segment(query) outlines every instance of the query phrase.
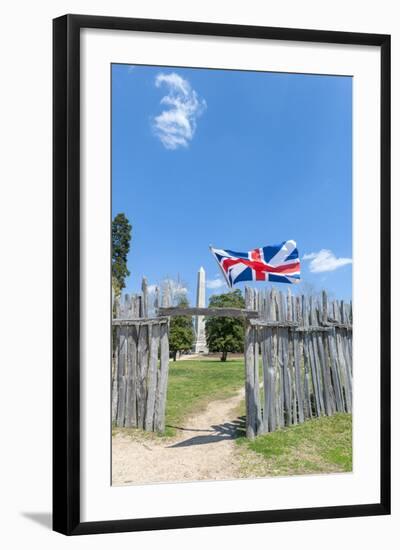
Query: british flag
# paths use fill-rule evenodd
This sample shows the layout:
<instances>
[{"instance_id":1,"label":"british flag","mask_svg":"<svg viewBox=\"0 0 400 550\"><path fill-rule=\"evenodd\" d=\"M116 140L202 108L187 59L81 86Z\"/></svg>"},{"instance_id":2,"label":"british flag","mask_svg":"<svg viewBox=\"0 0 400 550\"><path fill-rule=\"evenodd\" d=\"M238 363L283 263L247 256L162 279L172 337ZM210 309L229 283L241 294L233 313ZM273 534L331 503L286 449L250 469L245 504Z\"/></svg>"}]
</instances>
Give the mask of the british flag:
<instances>
[{"instance_id":1,"label":"british flag","mask_svg":"<svg viewBox=\"0 0 400 550\"><path fill-rule=\"evenodd\" d=\"M248 252L236 252L231 250L219 249L210 246L211 251L219 265L229 287L239 282L248 281L266 281L278 283L298 283L300 280L300 261L296 242L292 240L287 240L278 245L267 246L260 248L256 248Z\"/></svg>"}]
</instances>

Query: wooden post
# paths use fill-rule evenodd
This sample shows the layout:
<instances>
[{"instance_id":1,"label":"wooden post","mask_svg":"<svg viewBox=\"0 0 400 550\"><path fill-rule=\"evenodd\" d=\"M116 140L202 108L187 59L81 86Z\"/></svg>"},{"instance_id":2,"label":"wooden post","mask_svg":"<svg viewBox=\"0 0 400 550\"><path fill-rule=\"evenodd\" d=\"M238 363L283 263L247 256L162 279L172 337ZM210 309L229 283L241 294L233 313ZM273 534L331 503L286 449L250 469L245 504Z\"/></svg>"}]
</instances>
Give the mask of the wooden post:
<instances>
[{"instance_id":1,"label":"wooden post","mask_svg":"<svg viewBox=\"0 0 400 550\"><path fill-rule=\"evenodd\" d=\"M168 324L164 322L160 327L160 367L157 373L157 386L155 407L154 430L162 433L165 429L165 415L167 392L167 388L169 364L169 351L168 328Z\"/></svg>"},{"instance_id":2,"label":"wooden post","mask_svg":"<svg viewBox=\"0 0 400 550\"><path fill-rule=\"evenodd\" d=\"M126 403L125 427L137 427L137 414L136 393L137 371L137 326L128 326L127 329L128 338L127 349L127 380Z\"/></svg>"},{"instance_id":3,"label":"wooden post","mask_svg":"<svg viewBox=\"0 0 400 550\"><path fill-rule=\"evenodd\" d=\"M296 381L295 358L295 345L294 343L295 335L292 331L289 336L288 345L288 370L290 382L290 391L291 413L291 421L295 426L298 422L297 403ZM288 288L287 295L287 302L288 320L295 322L296 320L296 312L295 303L290 288Z\"/></svg>"},{"instance_id":4,"label":"wooden post","mask_svg":"<svg viewBox=\"0 0 400 550\"><path fill-rule=\"evenodd\" d=\"M115 339L116 346L113 341L114 353L114 369L112 373L112 406L111 404L112 409L111 413L112 417L112 423L115 424L117 423L117 417L118 395L118 354L119 332L119 327L115 327L115 330L113 327L113 336Z\"/></svg>"},{"instance_id":5,"label":"wooden post","mask_svg":"<svg viewBox=\"0 0 400 550\"><path fill-rule=\"evenodd\" d=\"M259 331L260 341L260 348L263 382L264 396L263 403L262 426L260 432L264 433L268 432L269 428L268 421L269 414L267 394L267 386L268 382L267 375L267 365L266 348L267 344L266 339L266 331L264 327L260 327Z\"/></svg>"},{"instance_id":6,"label":"wooden post","mask_svg":"<svg viewBox=\"0 0 400 550\"><path fill-rule=\"evenodd\" d=\"M118 354L118 395L117 418L117 427L124 427L125 417L126 391L126 373L127 351L127 332L126 327L120 327L119 333Z\"/></svg>"},{"instance_id":7,"label":"wooden post","mask_svg":"<svg viewBox=\"0 0 400 550\"><path fill-rule=\"evenodd\" d=\"M145 425L146 400L147 396L147 380L148 358L149 354L148 345L148 333L149 327L144 324L138 326L139 330L138 341L138 365L137 372L138 370L137 391L137 417L138 427L144 429Z\"/></svg>"},{"instance_id":8,"label":"wooden post","mask_svg":"<svg viewBox=\"0 0 400 550\"><path fill-rule=\"evenodd\" d=\"M320 359L322 377L323 383L324 393L325 409L328 416L332 415L335 411L332 393L329 365L329 358L327 350L327 343L326 336L322 332L317 334L317 340ZM319 324L324 325L324 317L326 309L324 306L324 302L326 299L326 293L322 292L322 312L321 309L321 305L319 305ZM323 299L325 294L325 300Z\"/></svg>"},{"instance_id":9,"label":"wooden post","mask_svg":"<svg viewBox=\"0 0 400 550\"><path fill-rule=\"evenodd\" d=\"M271 424L270 431L272 432L280 427L280 413L278 399L278 384L277 369L278 345L278 338L277 329L271 329L271 346L269 351L270 355L268 359L269 383L271 390L271 398L270 405L272 409L270 414ZM276 309L276 291L273 287L271 291L271 306L270 313L271 321L279 321Z\"/></svg>"},{"instance_id":10,"label":"wooden post","mask_svg":"<svg viewBox=\"0 0 400 550\"><path fill-rule=\"evenodd\" d=\"M255 329L246 321L245 334L245 387L246 409L246 436L253 440L257 432L257 421L256 406L254 388L255 384L254 375L254 333Z\"/></svg>"},{"instance_id":11,"label":"wooden post","mask_svg":"<svg viewBox=\"0 0 400 550\"><path fill-rule=\"evenodd\" d=\"M312 355L312 360L314 365L314 369L316 381L316 385L320 407L320 415L325 415L325 411L326 411L324 398L322 384L322 379L321 366L320 359L318 351L318 340L316 332L312 332L310 338L310 358ZM313 297L310 297L310 320L312 326L316 326L317 322L316 311Z\"/></svg>"},{"instance_id":12,"label":"wooden post","mask_svg":"<svg viewBox=\"0 0 400 550\"><path fill-rule=\"evenodd\" d=\"M306 418L312 418L311 390L312 382L311 365L309 353L309 338L308 334L305 329L303 336L303 349L304 371L304 384L305 406L305 414ZM308 311L306 297L302 294L302 328L308 328L309 322ZM315 400L315 389L314 391L314 402Z\"/></svg>"},{"instance_id":13,"label":"wooden post","mask_svg":"<svg viewBox=\"0 0 400 550\"><path fill-rule=\"evenodd\" d=\"M301 380L300 351L300 338L298 332L294 332L294 366L295 374L296 394L298 415L298 419L299 423L304 423L304 409L303 388ZM301 323L300 306L300 300L301 299L297 298L295 303L294 318L297 322Z\"/></svg>"},{"instance_id":14,"label":"wooden post","mask_svg":"<svg viewBox=\"0 0 400 550\"><path fill-rule=\"evenodd\" d=\"M159 288L157 285L155 289L154 303L154 307L155 315L158 315L158 310L160 306L159 301Z\"/></svg>"},{"instance_id":15,"label":"wooden post","mask_svg":"<svg viewBox=\"0 0 400 550\"><path fill-rule=\"evenodd\" d=\"M169 283L165 282L164 283L162 289L162 297L161 304L163 308L171 307L172 300L171 298L170 287Z\"/></svg>"},{"instance_id":16,"label":"wooden post","mask_svg":"<svg viewBox=\"0 0 400 550\"><path fill-rule=\"evenodd\" d=\"M145 421L145 429L148 431L153 431L154 423L154 413L156 396L157 376L157 372L158 354L160 338L160 324L156 324L149 327L150 353L148 372L148 378L147 382L148 384L147 399Z\"/></svg>"},{"instance_id":17,"label":"wooden post","mask_svg":"<svg viewBox=\"0 0 400 550\"><path fill-rule=\"evenodd\" d=\"M262 431L262 418L260 398L260 393L259 370L259 332L257 327L253 327L254 335L254 396L256 412L256 435L260 434Z\"/></svg>"},{"instance_id":18,"label":"wooden post","mask_svg":"<svg viewBox=\"0 0 400 550\"><path fill-rule=\"evenodd\" d=\"M145 318L149 317L148 316L148 285L146 277L142 277L142 301L143 299L142 306L142 316Z\"/></svg>"}]
</instances>

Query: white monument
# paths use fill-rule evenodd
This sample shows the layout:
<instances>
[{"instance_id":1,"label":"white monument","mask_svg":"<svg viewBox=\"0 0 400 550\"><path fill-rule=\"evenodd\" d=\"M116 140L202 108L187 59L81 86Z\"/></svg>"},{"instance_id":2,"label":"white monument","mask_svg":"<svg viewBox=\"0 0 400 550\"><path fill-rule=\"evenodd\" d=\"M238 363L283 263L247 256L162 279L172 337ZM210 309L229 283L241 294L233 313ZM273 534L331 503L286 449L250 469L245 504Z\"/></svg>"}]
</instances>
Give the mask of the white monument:
<instances>
[{"instance_id":1,"label":"white monument","mask_svg":"<svg viewBox=\"0 0 400 550\"><path fill-rule=\"evenodd\" d=\"M204 316L195 316L195 336L196 338L193 350L194 353L208 353L205 331L205 323ZM205 285L205 270L201 266L198 272L197 289L197 307L203 308L206 306Z\"/></svg>"}]
</instances>

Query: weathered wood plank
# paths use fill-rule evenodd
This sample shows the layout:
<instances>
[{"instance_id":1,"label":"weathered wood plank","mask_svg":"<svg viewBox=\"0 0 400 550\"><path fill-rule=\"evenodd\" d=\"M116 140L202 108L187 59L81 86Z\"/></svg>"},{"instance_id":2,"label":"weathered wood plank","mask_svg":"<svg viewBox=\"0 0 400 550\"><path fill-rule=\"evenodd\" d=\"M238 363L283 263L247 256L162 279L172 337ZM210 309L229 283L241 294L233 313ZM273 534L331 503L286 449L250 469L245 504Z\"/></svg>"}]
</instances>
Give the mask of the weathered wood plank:
<instances>
[{"instance_id":1,"label":"weathered wood plank","mask_svg":"<svg viewBox=\"0 0 400 550\"><path fill-rule=\"evenodd\" d=\"M296 394L298 413L298 417L299 423L304 423L304 397L302 379L301 374L301 370L300 335L296 331L293 336L294 352L294 364L296 387ZM301 311L301 302L299 297L296 297L295 304L294 319L300 324L302 324Z\"/></svg>"},{"instance_id":2,"label":"weathered wood plank","mask_svg":"<svg viewBox=\"0 0 400 550\"><path fill-rule=\"evenodd\" d=\"M299 334L295 333L293 334L294 354L294 359L295 381L296 391L297 407L298 419L299 423L304 423L304 409L303 392L303 388L301 379L300 364L300 347Z\"/></svg>"},{"instance_id":3,"label":"weathered wood plank","mask_svg":"<svg viewBox=\"0 0 400 550\"><path fill-rule=\"evenodd\" d=\"M137 422L139 428L144 429L147 392L147 373L148 369L149 347L148 336L149 326L144 324L139 326L137 357L138 366L137 370L138 374L137 387Z\"/></svg>"},{"instance_id":4,"label":"weathered wood plank","mask_svg":"<svg viewBox=\"0 0 400 550\"><path fill-rule=\"evenodd\" d=\"M335 330L335 344L337 353L338 365L338 371L340 383L343 390L343 394L344 406L346 413L348 409L348 404L349 392L347 386L347 378L344 355L343 354L343 348L341 339L342 337L343 331L339 330ZM335 322L341 323L340 309L339 304L336 299L333 303L333 315Z\"/></svg>"},{"instance_id":5,"label":"weathered wood plank","mask_svg":"<svg viewBox=\"0 0 400 550\"><path fill-rule=\"evenodd\" d=\"M304 410L306 418L310 418L313 416L312 405L312 399L313 393L311 369L311 365L310 361L309 352L308 335L305 333L301 334L302 339L302 343L304 367L304 386L305 406ZM304 295L301 297L302 307L302 328L307 328L309 323L309 318L307 305L307 301Z\"/></svg>"},{"instance_id":6,"label":"weathered wood plank","mask_svg":"<svg viewBox=\"0 0 400 550\"><path fill-rule=\"evenodd\" d=\"M351 337L343 331L339 329L338 331L341 350L342 367L343 367L344 376L346 380L347 394L346 400L348 413L352 411L352 401L353 400L352 393L352 357L350 353L351 346L349 345L349 341L351 341ZM346 314L343 300L340 304L339 316L342 323L346 323Z\"/></svg>"},{"instance_id":7,"label":"weathered wood plank","mask_svg":"<svg viewBox=\"0 0 400 550\"><path fill-rule=\"evenodd\" d=\"M167 389L169 366L169 344L168 333L169 329L168 325L162 324L160 327L160 366L157 373L157 383L155 407L154 430L158 432L164 432L165 428L165 415L166 411Z\"/></svg>"},{"instance_id":8,"label":"weathered wood plank","mask_svg":"<svg viewBox=\"0 0 400 550\"><path fill-rule=\"evenodd\" d=\"M278 359L281 372L280 381L281 379L281 390L280 394L282 402L283 412L283 419L284 425L291 425L293 420L292 415L291 382L291 378L290 371L288 367L289 359L289 333L286 327L278 331L279 335L279 352ZM277 314L282 323L287 322L290 318L291 313L289 307L287 308L284 294L279 291Z\"/></svg>"},{"instance_id":9,"label":"weathered wood plank","mask_svg":"<svg viewBox=\"0 0 400 550\"><path fill-rule=\"evenodd\" d=\"M275 397L276 392L275 388L276 374L275 365L274 361L276 356L273 352L273 346L274 346L272 330L271 328L265 328L266 336L266 361L264 365L264 375L266 378L266 386L264 389L266 396L265 400L266 402L268 414L268 431L272 432L276 430L277 424L276 414Z\"/></svg>"},{"instance_id":10,"label":"weathered wood plank","mask_svg":"<svg viewBox=\"0 0 400 550\"><path fill-rule=\"evenodd\" d=\"M257 328L253 328L254 334L254 396L256 412L256 435L262 433L262 416L260 398L260 393L259 370L259 333Z\"/></svg>"},{"instance_id":11,"label":"weathered wood plank","mask_svg":"<svg viewBox=\"0 0 400 550\"><path fill-rule=\"evenodd\" d=\"M266 345L267 347L266 338L266 331L262 326L259 330L260 348L263 382L263 393L262 416L262 424L261 433L267 433L269 429L268 420L269 414L267 394L268 388L267 389L268 380L266 372L267 372L267 360Z\"/></svg>"},{"instance_id":12,"label":"weathered wood plank","mask_svg":"<svg viewBox=\"0 0 400 550\"><path fill-rule=\"evenodd\" d=\"M162 299L161 303L162 307L170 307L172 302L171 289L170 285L168 281L165 281L162 287Z\"/></svg>"},{"instance_id":13,"label":"weathered wood plank","mask_svg":"<svg viewBox=\"0 0 400 550\"><path fill-rule=\"evenodd\" d=\"M289 342L289 363L288 367L290 372L291 382L291 390L292 412L292 423L297 426L298 422L298 403L297 398L296 375L295 364L294 333L291 332ZM297 323L296 316L295 298L292 294L290 288L289 288L287 293L288 313L289 318L295 320Z\"/></svg>"},{"instance_id":14,"label":"weathered wood plank","mask_svg":"<svg viewBox=\"0 0 400 550\"><path fill-rule=\"evenodd\" d=\"M147 381L147 398L145 418L145 431L153 431L154 425L154 414L156 395L158 354L160 339L160 325L154 325L149 328L150 351Z\"/></svg>"},{"instance_id":15,"label":"weathered wood plank","mask_svg":"<svg viewBox=\"0 0 400 550\"><path fill-rule=\"evenodd\" d=\"M312 362L314 366L315 378L316 386L320 407L320 415L325 415L326 411L323 391L321 366L320 359L318 351L318 342L316 333L311 333L310 344L310 357L312 358ZM316 326L317 320L315 305L313 297L310 297L310 321L311 325Z\"/></svg>"},{"instance_id":16,"label":"weathered wood plank","mask_svg":"<svg viewBox=\"0 0 400 550\"><path fill-rule=\"evenodd\" d=\"M279 382L278 373L279 365L277 364L278 350L278 343L277 330L272 328L271 333L270 362L269 360L270 368L270 374L271 378L270 382L272 399L271 397L271 431L275 431L280 425L280 409L278 401L279 389ZM276 293L275 289L271 289L269 298L270 300L270 320L275 321L277 320L276 298Z\"/></svg>"},{"instance_id":17,"label":"weathered wood plank","mask_svg":"<svg viewBox=\"0 0 400 550\"><path fill-rule=\"evenodd\" d=\"M329 333L327 337L328 341L330 359L333 384L333 388L335 397L336 406L336 410L340 412L344 412L344 403L342 391L342 386L340 381L339 372L339 363L337 355L337 351L336 347L335 336L333 333Z\"/></svg>"},{"instance_id":18,"label":"weathered wood plank","mask_svg":"<svg viewBox=\"0 0 400 550\"><path fill-rule=\"evenodd\" d=\"M334 411L332 405L330 385L328 366L326 362L326 359L324 342L321 335L317 333L317 347L321 369L321 373L323 392L324 399L325 411L328 416L332 415Z\"/></svg>"},{"instance_id":19,"label":"weathered wood plank","mask_svg":"<svg viewBox=\"0 0 400 550\"><path fill-rule=\"evenodd\" d=\"M134 325L127 327L128 342L127 347L127 379L126 402L125 427L137 427L137 417L136 394L137 370L137 329Z\"/></svg>"},{"instance_id":20,"label":"weathered wood plank","mask_svg":"<svg viewBox=\"0 0 400 550\"><path fill-rule=\"evenodd\" d=\"M168 322L168 317L158 317L145 319L140 318L124 319L113 319L112 324L114 326L135 326L152 325L156 325L164 323L167 324Z\"/></svg>"},{"instance_id":21,"label":"weathered wood plank","mask_svg":"<svg viewBox=\"0 0 400 550\"><path fill-rule=\"evenodd\" d=\"M219 317L234 317L246 319L257 318L259 317L259 313L255 310L235 308L207 308L191 307L187 308L177 307L161 307L159 310L160 315L172 317L173 316L194 316L198 315L202 316Z\"/></svg>"},{"instance_id":22,"label":"weathered wood plank","mask_svg":"<svg viewBox=\"0 0 400 550\"><path fill-rule=\"evenodd\" d=\"M255 396L254 385L255 387L254 372L254 335L255 329L248 324L247 323L245 330L245 348L244 352L245 360L245 388L246 410L246 436L253 440L257 433L257 418Z\"/></svg>"},{"instance_id":23,"label":"weathered wood plank","mask_svg":"<svg viewBox=\"0 0 400 550\"><path fill-rule=\"evenodd\" d=\"M145 318L149 317L148 316L148 287L147 278L143 276L142 281L142 287L141 285L142 293L142 316Z\"/></svg>"},{"instance_id":24,"label":"weathered wood plank","mask_svg":"<svg viewBox=\"0 0 400 550\"><path fill-rule=\"evenodd\" d=\"M111 409L112 423L116 425L117 417L118 393L118 353L116 348L115 352L114 361L114 368L112 374L112 402ZM113 336L118 343L118 329L115 329L116 335Z\"/></svg>"},{"instance_id":25,"label":"weathered wood plank","mask_svg":"<svg viewBox=\"0 0 400 550\"><path fill-rule=\"evenodd\" d=\"M125 327L119 328L118 359L118 396L117 417L117 421L116 423L118 427L123 427L125 420L126 389L126 373L127 351L127 332Z\"/></svg>"},{"instance_id":26,"label":"weathered wood plank","mask_svg":"<svg viewBox=\"0 0 400 550\"><path fill-rule=\"evenodd\" d=\"M329 352L328 333L324 333L321 337L322 343L323 363L324 384L326 384L331 411L331 415L337 411L332 379L333 377L332 368L332 363ZM319 319L322 324L326 324L328 316L328 303L326 291L323 290L321 294L321 302L319 314Z\"/></svg>"},{"instance_id":27,"label":"weathered wood plank","mask_svg":"<svg viewBox=\"0 0 400 550\"><path fill-rule=\"evenodd\" d=\"M292 383L291 374L289 366L289 333L287 329L280 329L281 360L280 358L282 373L284 408L285 425L290 425L293 423L292 400Z\"/></svg>"},{"instance_id":28,"label":"weathered wood plank","mask_svg":"<svg viewBox=\"0 0 400 550\"><path fill-rule=\"evenodd\" d=\"M158 315L158 311L160 304L160 291L158 286L156 286L154 294L154 306L153 304L154 310L156 315Z\"/></svg>"},{"instance_id":29,"label":"weathered wood plank","mask_svg":"<svg viewBox=\"0 0 400 550\"><path fill-rule=\"evenodd\" d=\"M250 324L253 326L277 328L292 328L294 329L299 327L298 323L287 321L274 321L259 319L249 319Z\"/></svg>"},{"instance_id":30,"label":"weathered wood plank","mask_svg":"<svg viewBox=\"0 0 400 550\"><path fill-rule=\"evenodd\" d=\"M310 333L320 333L329 332L333 330L333 327L323 327L319 325L311 325L313 326L303 327L299 327L294 329L294 332L305 333L305 332Z\"/></svg>"}]
</instances>

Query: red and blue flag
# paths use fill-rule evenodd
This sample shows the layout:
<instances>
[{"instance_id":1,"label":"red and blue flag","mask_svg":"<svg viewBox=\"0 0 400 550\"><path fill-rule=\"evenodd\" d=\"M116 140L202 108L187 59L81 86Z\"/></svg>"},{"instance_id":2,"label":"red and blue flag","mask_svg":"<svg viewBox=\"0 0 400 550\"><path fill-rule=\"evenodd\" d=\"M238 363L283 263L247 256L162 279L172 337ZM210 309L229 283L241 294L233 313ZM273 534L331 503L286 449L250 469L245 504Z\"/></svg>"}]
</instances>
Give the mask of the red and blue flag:
<instances>
[{"instance_id":1,"label":"red and blue flag","mask_svg":"<svg viewBox=\"0 0 400 550\"><path fill-rule=\"evenodd\" d=\"M211 251L219 265L229 287L239 282L250 281L267 281L275 283L287 283L291 284L300 282L300 261L296 241L289 240L277 245L267 246L260 248L256 248L248 252L236 252L231 250L219 249L210 246Z\"/></svg>"}]
</instances>

